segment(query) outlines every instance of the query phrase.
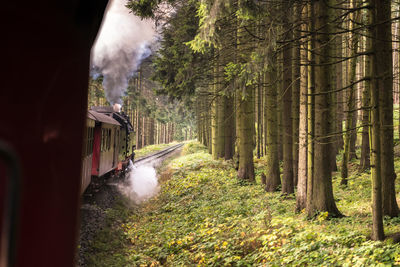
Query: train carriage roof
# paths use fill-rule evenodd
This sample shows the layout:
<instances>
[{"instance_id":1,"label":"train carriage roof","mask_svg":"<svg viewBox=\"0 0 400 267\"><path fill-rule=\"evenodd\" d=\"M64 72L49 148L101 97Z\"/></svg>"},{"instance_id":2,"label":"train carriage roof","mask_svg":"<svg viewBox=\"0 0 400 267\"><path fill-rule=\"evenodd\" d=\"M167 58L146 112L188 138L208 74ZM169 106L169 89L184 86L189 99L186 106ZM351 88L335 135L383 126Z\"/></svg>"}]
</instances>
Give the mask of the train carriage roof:
<instances>
[{"instance_id":1,"label":"train carriage roof","mask_svg":"<svg viewBox=\"0 0 400 267\"><path fill-rule=\"evenodd\" d=\"M96 121L97 121L110 124L121 126L119 122L113 118L107 115L91 110L89 110L88 113L88 118L90 118Z\"/></svg>"},{"instance_id":2,"label":"train carriage roof","mask_svg":"<svg viewBox=\"0 0 400 267\"><path fill-rule=\"evenodd\" d=\"M92 108L91 106L91 111L95 111L97 113L105 114L111 117L112 117L119 122L121 126L126 128L128 132L133 132L133 127L130 121L128 116L122 112L114 112L113 107L109 106L93 106Z\"/></svg>"}]
</instances>

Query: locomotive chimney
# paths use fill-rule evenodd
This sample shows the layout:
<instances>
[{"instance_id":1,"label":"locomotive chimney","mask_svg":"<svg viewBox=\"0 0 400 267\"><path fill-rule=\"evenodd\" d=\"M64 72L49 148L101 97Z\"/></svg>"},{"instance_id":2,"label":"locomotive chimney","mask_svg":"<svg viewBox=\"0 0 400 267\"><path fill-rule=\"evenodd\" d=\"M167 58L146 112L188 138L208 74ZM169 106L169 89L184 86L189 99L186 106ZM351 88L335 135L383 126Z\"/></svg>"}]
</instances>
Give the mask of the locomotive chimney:
<instances>
[{"instance_id":1,"label":"locomotive chimney","mask_svg":"<svg viewBox=\"0 0 400 267\"><path fill-rule=\"evenodd\" d=\"M115 103L113 106L113 111L115 112L119 112L117 113L121 112L121 104Z\"/></svg>"}]
</instances>

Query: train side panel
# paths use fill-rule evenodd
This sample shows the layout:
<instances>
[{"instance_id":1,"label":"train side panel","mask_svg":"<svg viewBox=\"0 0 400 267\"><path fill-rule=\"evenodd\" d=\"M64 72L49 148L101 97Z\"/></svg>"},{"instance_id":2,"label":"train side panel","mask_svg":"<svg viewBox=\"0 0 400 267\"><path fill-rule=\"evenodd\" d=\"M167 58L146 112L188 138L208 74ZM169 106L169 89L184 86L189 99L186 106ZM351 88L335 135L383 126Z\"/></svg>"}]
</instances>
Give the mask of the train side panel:
<instances>
[{"instance_id":1,"label":"train side panel","mask_svg":"<svg viewBox=\"0 0 400 267\"><path fill-rule=\"evenodd\" d=\"M95 122L93 119L89 118L88 117L87 122L85 134L85 138L83 154L82 172L81 189L81 195L84 192L90 183L91 179L92 168L93 154L93 148L94 132Z\"/></svg>"},{"instance_id":2,"label":"train side panel","mask_svg":"<svg viewBox=\"0 0 400 267\"><path fill-rule=\"evenodd\" d=\"M120 142L119 157L119 161L125 161L127 156L127 141L126 143L127 138L127 134L125 129L123 128L121 128L120 135Z\"/></svg>"},{"instance_id":3,"label":"train side panel","mask_svg":"<svg viewBox=\"0 0 400 267\"><path fill-rule=\"evenodd\" d=\"M101 123L96 122L96 125L94 129L94 133L93 148L92 160L91 175L95 176L99 176L100 155L101 135Z\"/></svg>"},{"instance_id":4,"label":"train side panel","mask_svg":"<svg viewBox=\"0 0 400 267\"><path fill-rule=\"evenodd\" d=\"M92 170L91 174L94 176L101 176L111 171L117 167L118 163L118 152L117 143L119 140L116 136L118 129L119 131L120 126L119 122L107 115L91 110L90 109L89 113L96 121L94 132L93 151Z\"/></svg>"},{"instance_id":5,"label":"train side panel","mask_svg":"<svg viewBox=\"0 0 400 267\"><path fill-rule=\"evenodd\" d=\"M116 126L103 123L102 122L101 136L100 157L99 176L101 176L111 171L117 167L118 162L116 159L114 145L115 140L114 140L117 128L120 128Z\"/></svg>"},{"instance_id":6,"label":"train side panel","mask_svg":"<svg viewBox=\"0 0 400 267\"><path fill-rule=\"evenodd\" d=\"M121 127L117 127L115 131L114 137L113 138L114 142L113 146L114 150L113 159L116 166L118 167L119 160L120 144L121 140L120 139L120 133L122 129L119 128Z\"/></svg>"}]
</instances>

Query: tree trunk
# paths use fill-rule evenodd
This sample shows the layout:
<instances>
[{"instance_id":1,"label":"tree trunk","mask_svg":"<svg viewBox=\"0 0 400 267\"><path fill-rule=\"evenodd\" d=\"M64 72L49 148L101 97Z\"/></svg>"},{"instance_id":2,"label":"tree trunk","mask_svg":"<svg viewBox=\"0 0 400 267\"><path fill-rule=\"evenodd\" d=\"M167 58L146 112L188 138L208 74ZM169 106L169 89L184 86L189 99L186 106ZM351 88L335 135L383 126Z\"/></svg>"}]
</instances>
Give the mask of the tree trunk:
<instances>
[{"instance_id":1,"label":"tree trunk","mask_svg":"<svg viewBox=\"0 0 400 267\"><path fill-rule=\"evenodd\" d=\"M277 84L279 89L278 94L277 108L278 112L278 155L279 161L283 161L283 135L285 128L284 130L283 121L283 96L282 98L283 90L283 80L282 75L283 71L281 61L282 63L282 53L278 53L277 68Z\"/></svg>"},{"instance_id":2,"label":"tree trunk","mask_svg":"<svg viewBox=\"0 0 400 267\"><path fill-rule=\"evenodd\" d=\"M141 137L142 133L141 124L141 118L138 104L137 106L136 121L136 149L138 149L142 148L142 139Z\"/></svg>"},{"instance_id":3,"label":"tree trunk","mask_svg":"<svg viewBox=\"0 0 400 267\"><path fill-rule=\"evenodd\" d=\"M266 144L267 148L266 153L266 183L265 190L268 192L273 192L278 190L278 186L281 184L280 175L279 163L278 150L278 123L277 100L277 87L276 82L277 78L276 73L276 65L277 67L276 57L273 57L272 62L272 67L269 72L265 75L266 79L266 99L265 103L266 117L265 125L267 130L266 134L267 134Z\"/></svg>"},{"instance_id":4,"label":"tree trunk","mask_svg":"<svg viewBox=\"0 0 400 267\"><path fill-rule=\"evenodd\" d=\"M226 125L225 118L225 99L227 99L223 96L219 96L218 100L219 100L217 107L218 114L217 119L218 127L218 131L216 152L217 158L224 158L225 154L225 123Z\"/></svg>"},{"instance_id":5,"label":"tree trunk","mask_svg":"<svg viewBox=\"0 0 400 267\"><path fill-rule=\"evenodd\" d=\"M243 180L255 181L254 165L253 160L253 149L254 145L253 141L254 131L254 120L252 119L254 115L254 102L253 98L254 94L254 88L250 87L245 87L245 90L242 90L246 93L246 97L239 94L239 106L237 107L238 111L238 120L239 124L237 125L238 129L239 147L239 159L238 178Z\"/></svg>"},{"instance_id":6,"label":"tree trunk","mask_svg":"<svg viewBox=\"0 0 400 267\"><path fill-rule=\"evenodd\" d=\"M203 136L202 135L202 129L201 106L201 98L199 95L196 99L196 115L197 133L197 138L198 142L202 143Z\"/></svg>"},{"instance_id":7,"label":"tree trunk","mask_svg":"<svg viewBox=\"0 0 400 267\"><path fill-rule=\"evenodd\" d=\"M376 24L386 19L384 15L386 9L390 9L390 1L384 0L385 3L383 8L380 0L370 0L372 7L372 11L368 12L371 17L371 27L374 27L369 35L372 36L371 41L371 69L370 73L372 74L371 87L371 102L372 106L371 115L371 128L370 132L371 148L371 169L372 191L372 234L371 238L374 240L383 240L384 238L382 200L381 154L380 133L381 135L380 124L380 115L379 98L380 90L384 90L384 85L380 76L385 70L381 70L383 64L381 56L382 56L384 47L380 47L381 43L378 38L381 38L379 30L383 30L385 24Z\"/></svg>"},{"instance_id":8,"label":"tree trunk","mask_svg":"<svg viewBox=\"0 0 400 267\"><path fill-rule=\"evenodd\" d=\"M349 160L356 159L357 159L356 149L357 137L357 130L352 130L351 132L350 139L349 158ZM354 111L352 117L352 124L353 128L357 127L358 116L356 111ZM354 96L354 100L356 103L356 90L355 88ZM353 106L356 108L356 105Z\"/></svg>"},{"instance_id":9,"label":"tree trunk","mask_svg":"<svg viewBox=\"0 0 400 267\"><path fill-rule=\"evenodd\" d=\"M315 6L315 20L316 18L315 28L319 30L316 34L315 49L315 94L315 124L314 165L314 171L311 206L308 215L313 216L317 211L322 212L328 212L329 216L337 217L342 216L336 206L333 195L331 171L330 166L330 147L329 143L331 138L327 137L330 129L329 120L330 98L328 92L331 90L329 80L330 67L327 63L331 60L329 57L329 37L326 33L330 32L328 25L328 7L324 1L320 0L312 2Z\"/></svg>"},{"instance_id":10,"label":"tree trunk","mask_svg":"<svg viewBox=\"0 0 400 267\"><path fill-rule=\"evenodd\" d=\"M282 90L283 108L282 112L283 132L283 166L282 189L282 194L290 194L294 193L293 174L293 162L292 135L293 131L292 126L292 102L292 87L292 49L290 43L286 43L286 44L283 48L283 77ZM283 23L287 29L290 28L287 14L285 14L283 18ZM289 12L290 6L288 2L284 2L284 9ZM285 40L290 40L292 37L290 32L286 32Z\"/></svg>"},{"instance_id":11,"label":"tree trunk","mask_svg":"<svg viewBox=\"0 0 400 267\"><path fill-rule=\"evenodd\" d=\"M355 151L355 144L352 144L354 137L356 134L356 130L353 130L356 126L355 122L356 112L354 111L356 106L355 103L355 86L354 84L356 80L357 53L358 47L358 33L353 33L351 37L351 55L349 79L349 85L351 85L348 92L348 96L346 120L346 128L344 140L344 148L342 160L341 179L341 185L347 185L348 181L348 163L352 158L353 148ZM351 17L352 21L357 21L357 15L352 15ZM354 23L351 23L349 28L354 29ZM352 3L352 7L355 7L353 0Z\"/></svg>"},{"instance_id":12,"label":"tree trunk","mask_svg":"<svg viewBox=\"0 0 400 267\"><path fill-rule=\"evenodd\" d=\"M391 30L391 0L375 1L376 14L378 21L376 41L376 50L377 65L379 70L376 74L379 78L379 94L380 122L381 170L383 197L383 214L392 217L398 216L399 210L396 200L395 183L396 176L394 168L393 133L393 77L392 54L391 39L392 41Z\"/></svg>"},{"instance_id":13,"label":"tree trunk","mask_svg":"<svg viewBox=\"0 0 400 267\"><path fill-rule=\"evenodd\" d=\"M308 74L306 65L307 61L307 49L300 49L300 61L301 65L300 70L300 94L299 105L300 103L299 112L299 143L298 166L298 178L296 200L296 211L299 212L306 208L307 186L307 103L307 76ZM301 25L301 31L304 32L308 31L307 25L305 22L307 18L307 11L305 6L301 12L303 21Z\"/></svg>"},{"instance_id":14,"label":"tree trunk","mask_svg":"<svg viewBox=\"0 0 400 267\"><path fill-rule=\"evenodd\" d=\"M234 98L232 97L227 96L226 98L225 96L225 125L224 129L225 133L225 137L224 146L225 144L224 152L224 156L225 160L229 160L233 158L234 150L234 137L235 121L233 103Z\"/></svg>"},{"instance_id":15,"label":"tree trunk","mask_svg":"<svg viewBox=\"0 0 400 267\"><path fill-rule=\"evenodd\" d=\"M210 105L211 107L212 96L208 95L207 94L206 107L206 129L207 141L208 145L207 147L210 154L212 153L212 130L211 117L212 115Z\"/></svg>"},{"instance_id":16,"label":"tree trunk","mask_svg":"<svg viewBox=\"0 0 400 267\"><path fill-rule=\"evenodd\" d=\"M257 120L256 118L257 126L257 156L258 160L260 158L262 153L261 150L262 131L261 126L261 113L262 115L261 102L262 96L261 92L261 88L262 86L260 82L260 78L257 80L259 81L257 85L257 96L256 100L257 108Z\"/></svg>"},{"instance_id":17,"label":"tree trunk","mask_svg":"<svg viewBox=\"0 0 400 267\"><path fill-rule=\"evenodd\" d=\"M142 133L142 147L145 147L147 145L146 142L146 118L147 117L143 116L141 121Z\"/></svg>"},{"instance_id":18,"label":"tree trunk","mask_svg":"<svg viewBox=\"0 0 400 267\"><path fill-rule=\"evenodd\" d=\"M153 145L155 142L155 125L154 118L150 118L149 121L149 145Z\"/></svg>"},{"instance_id":19,"label":"tree trunk","mask_svg":"<svg viewBox=\"0 0 400 267\"><path fill-rule=\"evenodd\" d=\"M361 157L360 164L361 170L364 170L370 168L370 149L369 126L370 120L369 115L370 117L370 112L368 108L371 104L370 97L371 84L370 80L366 79L364 83L364 88L362 98L362 108L363 106L362 115L363 113L362 122L363 126L362 131L362 136ZM369 57L365 57L365 66L364 77L369 78L371 77L371 66L370 62L371 62ZM366 44L366 51L371 51L371 39L367 37Z\"/></svg>"},{"instance_id":20,"label":"tree trunk","mask_svg":"<svg viewBox=\"0 0 400 267\"><path fill-rule=\"evenodd\" d=\"M292 137L293 175L293 182L296 187L298 180L298 171L299 149L299 115L300 81L300 41L296 41L292 50L292 132L293 130ZM294 3L293 10L294 19L293 24L299 23L301 20L301 7L300 3ZM300 36L300 30L298 26L294 30L293 39L299 40Z\"/></svg>"},{"instance_id":21,"label":"tree trunk","mask_svg":"<svg viewBox=\"0 0 400 267\"><path fill-rule=\"evenodd\" d=\"M212 87L210 89L212 97L211 108L211 133L212 145L211 152L213 160L218 159L217 151L218 141L218 132L219 134L218 127L219 127L218 122L218 103L219 99L217 89L217 78L216 80L217 72L217 68L218 67L214 66L213 73L213 84L209 87ZM215 66L218 63L214 63Z\"/></svg>"},{"instance_id":22,"label":"tree trunk","mask_svg":"<svg viewBox=\"0 0 400 267\"><path fill-rule=\"evenodd\" d=\"M209 123L208 117L209 113L208 114L209 109L208 104L208 96L206 95L202 97L202 124L203 124L202 128L203 134L203 145L207 147L207 148L210 146L209 139L208 131Z\"/></svg>"},{"instance_id":23,"label":"tree trunk","mask_svg":"<svg viewBox=\"0 0 400 267\"><path fill-rule=\"evenodd\" d=\"M216 157L219 158L224 158L225 150L225 103L226 97L222 96L221 93L221 78L223 74L221 74L221 70L223 70L220 65L220 62L219 55L217 60L216 67L216 83L217 105L217 136Z\"/></svg>"},{"instance_id":24,"label":"tree trunk","mask_svg":"<svg viewBox=\"0 0 400 267\"><path fill-rule=\"evenodd\" d=\"M313 194L314 172L314 148L315 118L315 98L314 94L315 90L315 56L312 50L315 46L315 28L314 7L314 3L307 4L308 12L308 16L310 23L309 30L311 34L307 47L308 67L307 66L308 74L307 78L308 85L307 92L308 90L307 103L308 103L307 110L307 181L306 204L306 212L310 215L314 213L312 205Z\"/></svg>"},{"instance_id":25,"label":"tree trunk","mask_svg":"<svg viewBox=\"0 0 400 267\"><path fill-rule=\"evenodd\" d=\"M338 148L337 143L338 139L335 137L335 133L338 132L337 127L337 94L333 93L329 93L330 101L330 109L329 118L330 124L329 135L332 136L330 144L330 161L331 171L337 171L336 156L338 152ZM333 26L331 26L331 32L329 44L329 56L331 63L329 67L330 69L329 74L329 78L332 90L337 89L337 79L336 75L337 75L336 63L337 59L336 58L337 50L335 46L336 44L337 33ZM337 11L330 10L329 15L329 21L335 21L337 17ZM337 5L338 0L332 0L331 2L334 6L338 6Z\"/></svg>"}]
</instances>

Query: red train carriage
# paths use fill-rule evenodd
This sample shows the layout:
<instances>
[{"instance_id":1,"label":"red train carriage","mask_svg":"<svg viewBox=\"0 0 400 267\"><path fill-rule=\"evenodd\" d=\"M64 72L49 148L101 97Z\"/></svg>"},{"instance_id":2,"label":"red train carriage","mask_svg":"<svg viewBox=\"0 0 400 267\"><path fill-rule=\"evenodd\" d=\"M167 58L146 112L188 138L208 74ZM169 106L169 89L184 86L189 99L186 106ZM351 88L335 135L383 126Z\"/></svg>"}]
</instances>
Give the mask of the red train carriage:
<instances>
[{"instance_id":1,"label":"red train carriage","mask_svg":"<svg viewBox=\"0 0 400 267\"><path fill-rule=\"evenodd\" d=\"M91 173L94 176L101 176L117 168L118 164L119 145L120 125L116 120L111 117L101 113L96 112L92 110L88 112L97 119L96 120L94 131L93 154Z\"/></svg>"},{"instance_id":2,"label":"red train carriage","mask_svg":"<svg viewBox=\"0 0 400 267\"><path fill-rule=\"evenodd\" d=\"M129 158L132 152L132 147L134 144L134 136L133 127L128 117L122 112L115 112L113 107L107 106L101 106L97 107L92 107L91 110L111 117L117 121L120 125L120 129L118 137L117 147L118 151L118 161L121 163L119 167L122 168L126 167Z\"/></svg>"},{"instance_id":3,"label":"red train carriage","mask_svg":"<svg viewBox=\"0 0 400 267\"><path fill-rule=\"evenodd\" d=\"M111 107L96 107L93 109L104 111L101 113L93 110L89 110L87 116L87 122L85 134L85 139L83 152L82 167L81 195L84 192L91 182L91 176L95 176L100 177L116 169L125 168L131 152L131 147L130 142L134 139L130 137L133 133L133 129L128 119L123 113L115 112L104 112L111 109Z\"/></svg>"}]
</instances>

